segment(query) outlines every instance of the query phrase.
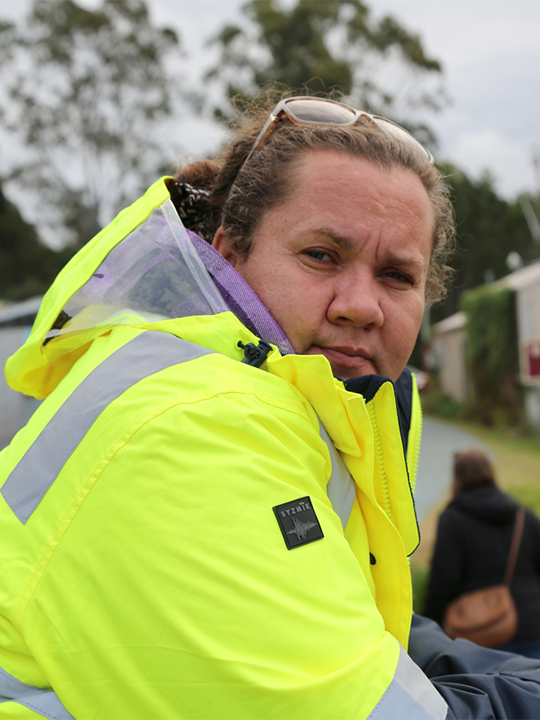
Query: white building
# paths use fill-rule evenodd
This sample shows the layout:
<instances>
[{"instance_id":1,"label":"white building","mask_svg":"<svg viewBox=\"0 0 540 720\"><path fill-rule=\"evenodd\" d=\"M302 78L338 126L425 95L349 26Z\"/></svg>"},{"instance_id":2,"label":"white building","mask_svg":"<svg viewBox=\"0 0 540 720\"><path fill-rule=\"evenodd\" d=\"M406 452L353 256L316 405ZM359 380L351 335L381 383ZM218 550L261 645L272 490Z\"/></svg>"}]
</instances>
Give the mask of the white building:
<instances>
[{"instance_id":1,"label":"white building","mask_svg":"<svg viewBox=\"0 0 540 720\"><path fill-rule=\"evenodd\" d=\"M540 429L540 260L516 271L493 283L493 287L509 287L516 293L516 315L520 365L520 381L525 390L525 409L528 420L532 426ZM461 401L467 398L467 381L464 349L467 319L465 313L457 313L434 325L432 337L432 349L439 368L442 389L457 400Z\"/></svg>"},{"instance_id":2,"label":"white building","mask_svg":"<svg viewBox=\"0 0 540 720\"><path fill-rule=\"evenodd\" d=\"M445 392L459 402L465 401L468 394L465 358L465 347L467 316L464 312L459 312L434 325L431 345L432 353L432 360L438 369L441 386Z\"/></svg>"},{"instance_id":3,"label":"white building","mask_svg":"<svg viewBox=\"0 0 540 720\"><path fill-rule=\"evenodd\" d=\"M527 417L532 426L540 429L540 261L512 273L498 282L503 286L509 287L516 292L516 307L520 365L520 380L525 389L525 409Z\"/></svg>"}]
</instances>

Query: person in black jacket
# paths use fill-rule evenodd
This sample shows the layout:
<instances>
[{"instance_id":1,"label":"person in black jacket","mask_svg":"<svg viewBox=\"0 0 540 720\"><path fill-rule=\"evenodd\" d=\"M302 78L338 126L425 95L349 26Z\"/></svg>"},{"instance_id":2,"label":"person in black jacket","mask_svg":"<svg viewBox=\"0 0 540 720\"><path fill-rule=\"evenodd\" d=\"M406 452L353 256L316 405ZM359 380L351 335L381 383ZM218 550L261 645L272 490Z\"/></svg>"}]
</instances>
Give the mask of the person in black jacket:
<instances>
[{"instance_id":1,"label":"person in black jacket","mask_svg":"<svg viewBox=\"0 0 540 720\"><path fill-rule=\"evenodd\" d=\"M514 528L516 513L520 506L513 499L498 488L491 463L483 450L473 449L454 454L453 499L439 517L437 537L432 560L424 610L424 615L442 624L447 606L453 600L464 593L502 583ZM510 588L518 614L518 630L511 642L500 648L540 659L540 522L532 512L526 509L523 535Z\"/></svg>"}]
</instances>

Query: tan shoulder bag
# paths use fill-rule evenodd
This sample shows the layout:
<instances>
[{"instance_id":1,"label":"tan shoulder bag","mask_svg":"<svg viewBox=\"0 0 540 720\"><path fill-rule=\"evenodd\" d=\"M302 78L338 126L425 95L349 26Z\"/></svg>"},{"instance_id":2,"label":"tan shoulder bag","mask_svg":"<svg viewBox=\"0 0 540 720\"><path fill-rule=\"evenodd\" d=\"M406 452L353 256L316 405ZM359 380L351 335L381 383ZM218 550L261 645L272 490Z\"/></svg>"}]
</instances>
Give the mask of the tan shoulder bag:
<instances>
[{"instance_id":1,"label":"tan shoulder bag","mask_svg":"<svg viewBox=\"0 0 540 720\"><path fill-rule=\"evenodd\" d=\"M514 601L510 592L509 586L513 576L524 527L525 511L521 509L517 511L511 547L507 561L503 584L481 589L461 595L449 604L445 614L443 629L451 638L464 638L486 647L496 647L508 642L515 636L518 625L518 619Z\"/></svg>"}]
</instances>

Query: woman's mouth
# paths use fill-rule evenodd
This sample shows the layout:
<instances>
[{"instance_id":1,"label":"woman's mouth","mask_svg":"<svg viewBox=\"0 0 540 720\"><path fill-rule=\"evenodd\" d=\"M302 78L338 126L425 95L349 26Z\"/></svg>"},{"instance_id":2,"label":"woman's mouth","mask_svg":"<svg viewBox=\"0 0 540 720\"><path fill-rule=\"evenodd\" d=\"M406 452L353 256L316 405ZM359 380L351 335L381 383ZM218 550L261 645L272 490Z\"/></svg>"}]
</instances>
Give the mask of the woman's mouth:
<instances>
[{"instance_id":1,"label":"woman's mouth","mask_svg":"<svg viewBox=\"0 0 540 720\"><path fill-rule=\"evenodd\" d=\"M311 354L321 354L325 356L330 363L335 374L344 379L355 377L362 375L371 374L376 372L371 354L364 348L355 348L347 346L319 346L313 345L308 352Z\"/></svg>"}]
</instances>

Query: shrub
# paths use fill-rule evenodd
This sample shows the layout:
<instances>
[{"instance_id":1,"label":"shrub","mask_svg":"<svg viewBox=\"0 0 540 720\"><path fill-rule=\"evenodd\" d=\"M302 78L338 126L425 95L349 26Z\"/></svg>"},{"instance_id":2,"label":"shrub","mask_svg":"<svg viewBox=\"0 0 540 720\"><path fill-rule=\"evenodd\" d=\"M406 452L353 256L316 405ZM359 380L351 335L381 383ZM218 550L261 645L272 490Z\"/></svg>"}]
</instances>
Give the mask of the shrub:
<instances>
[{"instance_id":1,"label":"shrub","mask_svg":"<svg viewBox=\"0 0 540 720\"><path fill-rule=\"evenodd\" d=\"M466 345L467 368L471 386L470 416L486 425L503 424L515 426L521 424L523 417L523 407L519 382L519 367L515 295L511 289L491 286L482 286L462 294L461 309L468 314Z\"/></svg>"},{"instance_id":2,"label":"shrub","mask_svg":"<svg viewBox=\"0 0 540 720\"><path fill-rule=\"evenodd\" d=\"M442 390L434 390L421 396L422 406L424 412L428 414L439 416L443 418L452 420L457 419L462 419L465 415L465 406L453 398Z\"/></svg>"}]
</instances>

